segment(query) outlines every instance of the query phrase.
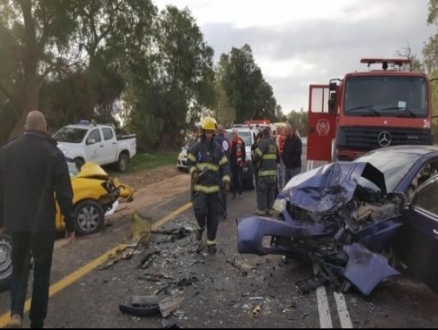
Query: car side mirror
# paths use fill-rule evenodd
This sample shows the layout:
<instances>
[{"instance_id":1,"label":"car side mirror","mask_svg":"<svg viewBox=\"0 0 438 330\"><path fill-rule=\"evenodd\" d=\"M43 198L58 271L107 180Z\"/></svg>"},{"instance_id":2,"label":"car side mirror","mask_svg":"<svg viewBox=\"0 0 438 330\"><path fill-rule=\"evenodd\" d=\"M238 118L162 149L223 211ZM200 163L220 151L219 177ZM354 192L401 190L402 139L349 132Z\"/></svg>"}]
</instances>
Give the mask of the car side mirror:
<instances>
[{"instance_id":1,"label":"car side mirror","mask_svg":"<svg viewBox=\"0 0 438 330\"><path fill-rule=\"evenodd\" d=\"M96 143L96 140L94 139L88 139L86 142L87 145L91 145Z\"/></svg>"}]
</instances>

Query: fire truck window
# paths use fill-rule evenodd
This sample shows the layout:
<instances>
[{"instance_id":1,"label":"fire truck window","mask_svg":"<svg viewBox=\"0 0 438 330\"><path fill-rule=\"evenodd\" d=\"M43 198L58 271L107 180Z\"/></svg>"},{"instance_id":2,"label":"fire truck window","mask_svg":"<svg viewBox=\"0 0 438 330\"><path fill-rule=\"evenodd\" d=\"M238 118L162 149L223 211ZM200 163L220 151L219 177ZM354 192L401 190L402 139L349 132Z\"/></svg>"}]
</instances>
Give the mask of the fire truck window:
<instances>
[{"instance_id":1,"label":"fire truck window","mask_svg":"<svg viewBox=\"0 0 438 330\"><path fill-rule=\"evenodd\" d=\"M311 102L311 107L310 111L314 113L328 113L329 88L314 88L312 89Z\"/></svg>"}]
</instances>

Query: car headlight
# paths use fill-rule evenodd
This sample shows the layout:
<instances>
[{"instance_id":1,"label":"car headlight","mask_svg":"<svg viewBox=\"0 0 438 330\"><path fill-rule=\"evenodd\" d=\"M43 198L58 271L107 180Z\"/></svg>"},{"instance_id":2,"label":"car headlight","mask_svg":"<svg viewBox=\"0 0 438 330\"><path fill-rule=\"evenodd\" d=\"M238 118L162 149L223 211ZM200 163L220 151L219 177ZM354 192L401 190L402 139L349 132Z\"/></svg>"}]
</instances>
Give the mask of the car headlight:
<instances>
[{"instance_id":1,"label":"car headlight","mask_svg":"<svg viewBox=\"0 0 438 330\"><path fill-rule=\"evenodd\" d=\"M273 209L276 211L281 213L282 212L286 210L286 206L287 202L285 199L276 199L273 205Z\"/></svg>"}]
</instances>

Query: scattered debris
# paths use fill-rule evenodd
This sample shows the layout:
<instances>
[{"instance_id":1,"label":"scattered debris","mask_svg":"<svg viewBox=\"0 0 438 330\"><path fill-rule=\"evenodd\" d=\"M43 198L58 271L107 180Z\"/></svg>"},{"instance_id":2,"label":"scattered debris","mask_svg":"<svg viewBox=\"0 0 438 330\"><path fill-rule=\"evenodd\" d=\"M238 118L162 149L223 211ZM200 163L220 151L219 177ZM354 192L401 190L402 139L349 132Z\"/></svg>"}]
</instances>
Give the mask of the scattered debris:
<instances>
[{"instance_id":1,"label":"scattered debris","mask_svg":"<svg viewBox=\"0 0 438 330\"><path fill-rule=\"evenodd\" d=\"M184 297L182 293L177 293L176 295L170 296L163 299L159 302L159 308L163 317L165 318L169 316L173 311L177 310L180 306Z\"/></svg>"},{"instance_id":2,"label":"scattered debris","mask_svg":"<svg viewBox=\"0 0 438 330\"><path fill-rule=\"evenodd\" d=\"M122 304L119 305L119 310L124 313L139 317L148 316L153 316L159 314L160 310L159 305L159 298L155 295L151 295L149 296L132 296L126 305Z\"/></svg>"}]
</instances>

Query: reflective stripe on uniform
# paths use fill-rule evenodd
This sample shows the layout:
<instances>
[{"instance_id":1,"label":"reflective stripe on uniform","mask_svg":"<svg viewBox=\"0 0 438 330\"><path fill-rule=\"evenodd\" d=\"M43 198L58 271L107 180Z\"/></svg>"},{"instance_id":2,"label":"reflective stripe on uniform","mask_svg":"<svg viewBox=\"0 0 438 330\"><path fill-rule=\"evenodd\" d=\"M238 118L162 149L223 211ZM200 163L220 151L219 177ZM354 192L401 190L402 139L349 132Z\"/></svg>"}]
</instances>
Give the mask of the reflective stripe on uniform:
<instances>
[{"instance_id":1,"label":"reflective stripe on uniform","mask_svg":"<svg viewBox=\"0 0 438 330\"><path fill-rule=\"evenodd\" d=\"M228 182L229 184L230 180L230 176L228 175L224 175L222 179L223 182Z\"/></svg>"},{"instance_id":2,"label":"reflective stripe on uniform","mask_svg":"<svg viewBox=\"0 0 438 330\"><path fill-rule=\"evenodd\" d=\"M275 154L264 154L262 158L262 159L267 160L275 160L277 159L277 155Z\"/></svg>"},{"instance_id":3,"label":"reflective stripe on uniform","mask_svg":"<svg viewBox=\"0 0 438 330\"><path fill-rule=\"evenodd\" d=\"M277 176L277 170L265 170L263 171L259 171L258 174L259 177L272 176Z\"/></svg>"},{"instance_id":4,"label":"reflective stripe on uniform","mask_svg":"<svg viewBox=\"0 0 438 330\"><path fill-rule=\"evenodd\" d=\"M207 245L213 245L217 243L217 240L207 240Z\"/></svg>"},{"instance_id":5,"label":"reflective stripe on uniform","mask_svg":"<svg viewBox=\"0 0 438 330\"><path fill-rule=\"evenodd\" d=\"M191 175L192 173L193 175L193 172L197 171L197 169L194 165L193 167L191 167L189 171Z\"/></svg>"},{"instance_id":6,"label":"reflective stripe on uniform","mask_svg":"<svg viewBox=\"0 0 438 330\"><path fill-rule=\"evenodd\" d=\"M219 166L221 166L225 165L228 161L227 157L225 156L223 156L220 161L219 164Z\"/></svg>"},{"instance_id":7,"label":"reflective stripe on uniform","mask_svg":"<svg viewBox=\"0 0 438 330\"><path fill-rule=\"evenodd\" d=\"M193 154L189 153L187 157L188 159L189 160L193 162L196 162L197 160L195 156Z\"/></svg>"},{"instance_id":8,"label":"reflective stripe on uniform","mask_svg":"<svg viewBox=\"0 0 438 330\"><path fill-rule=\"evenodd\" d=\"M201 192L208 194L212 194L213 193L219 192L219 185L205 186L200 184L196 184L194 187L194 191Z\"/></svg>"},{"instance_id":9,"label":"reflective stripe on uniform","mask_svg":"<svg viewBox=\"0 0 438 330\"><path fill-rule=\"evenodd\" d=\"M219 166L211 163L203 162L205 163L197 163L196 165L197 169L201 171L204 170L208 170L214 172L218 172L219 170Z\"/></svg>"},{"instance_id":10,"label":"reflective stripe on uniform","mask_svg":"<svg viewBox=\"0 0 438 330\"><path fill-rule=\"evenodd\" d=\"M258 148L254 151L261 157L263 156L263 152Z\"/></svg>"}]
</instances>

